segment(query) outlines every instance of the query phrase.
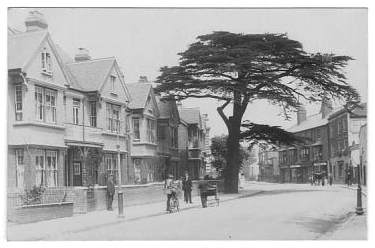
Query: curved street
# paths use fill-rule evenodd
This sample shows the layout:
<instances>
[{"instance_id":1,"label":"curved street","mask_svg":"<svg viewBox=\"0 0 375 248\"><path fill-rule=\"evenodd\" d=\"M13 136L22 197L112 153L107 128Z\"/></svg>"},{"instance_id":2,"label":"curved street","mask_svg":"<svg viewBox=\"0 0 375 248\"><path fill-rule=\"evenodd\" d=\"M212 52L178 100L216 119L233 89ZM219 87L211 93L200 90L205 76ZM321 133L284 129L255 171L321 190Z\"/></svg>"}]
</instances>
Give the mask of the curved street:
<instances>
[{"instance_id":1,"label":"curved street","mask_svg":"<svg viewBox=\"0 0 375 248\"><path fill-rule=\"evenodd\" d=\"M209 207L205 209L196 207L172 214L165 214L157 216L124 221L111 225L74 232L67 232L54 236L50 236L45 239L62 240L231 240L303 240L326 239L366 239L366 232L365 217L357 217L354 212L356 201L356 191L340 186L328 187L292 184L286 184L248 183L242 193L249 189L262 191L255 195L222 202L219 207ZM351 231L343 237L336 233L343 228L357 228L357 231ZM356 227L347 227L352 221L357 221ZM363 197L364 203L367 198Z\"/></svg>"}]
</instances>

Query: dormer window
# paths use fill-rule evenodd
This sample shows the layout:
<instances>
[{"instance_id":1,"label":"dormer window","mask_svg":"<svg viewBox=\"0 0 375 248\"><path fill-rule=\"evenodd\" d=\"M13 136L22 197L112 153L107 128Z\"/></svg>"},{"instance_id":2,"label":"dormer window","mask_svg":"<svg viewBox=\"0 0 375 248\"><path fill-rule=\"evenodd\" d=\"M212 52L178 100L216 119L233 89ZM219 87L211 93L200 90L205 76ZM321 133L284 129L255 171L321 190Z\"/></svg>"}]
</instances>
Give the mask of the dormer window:
<instances>
[{"instance_id":1,"label":"dormer window","mask_svg":"<svg viewBox=\"0 0 375 248\"><path fill-rule=\"evenodd\" d=\"M116 77L111 75L110 77L111 87L111 91L114 92L115 90Z\"/></svg>"},{"instance_id":2,"label":"dormer window","mask_svg":"<svg viewBox=\"0 0 375 248\"><path fill-rule=\"evenodd\" d=\"M52 73L52 69L51 56L49 52L45 49L44 48L41 54L41 61L42 71L45 73L50 74Z\"/></svg>"}]
</instances>

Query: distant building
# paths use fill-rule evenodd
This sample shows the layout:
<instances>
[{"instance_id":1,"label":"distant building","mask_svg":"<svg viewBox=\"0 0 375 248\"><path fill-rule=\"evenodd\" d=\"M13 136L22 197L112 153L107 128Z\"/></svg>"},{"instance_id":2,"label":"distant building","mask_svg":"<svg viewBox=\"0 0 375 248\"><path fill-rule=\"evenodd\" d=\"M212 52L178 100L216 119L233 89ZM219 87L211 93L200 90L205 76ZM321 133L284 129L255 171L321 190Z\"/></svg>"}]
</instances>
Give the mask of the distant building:
<instances>
[{"instance_id":1,"label":"distant building","mask_svg":"<svg viewBox=\"0 0 375 248\"><path fill-rule=\"evenodd\" d=\"M146 183L158 181L162 181L164 179L165 165L160 163L157 149L158 145L157 132L157 120L159 117L159 109L151 83L147 82L140 78L139 82L135 83L126 84L127 88L129 89L130 95L134 96L132 101L129 106L131 113L131 127L132 139L131 158L134 169L134 179L135 183Z\"/></svg>"},{"instance_id":2,"label":"distant building","mask_svg":"<svg viewBox=\"0 0 375 248\"><path fill-rule=\"evenodd\" d=\"M180 106L179 110L179 114L182 121L179 127L179 134L183 135L183 134L187 132L187 159L188 163L186 169L189 173L192 178L197 179L201 177L205 174L206 167L205 166L205 143L206 141L205 136L206 134L205 123L200 112L199 108L183 108ZM185 145L186 141L181 143L182 146ZM186 149L186 147L180 147L180 149Z\"/></svg>"},{"instance_id":3,"label":"distant building","mask_svg":"<svg viewBox=\"0 0 375 248\"><path fill-rule=\"evenodd\" d=\"M286 130L293 133L300 137L305 139L305 143L299 146L283 147L279 150L279 160L281 181L284 182L305 183L309 181L309 177L314 173L320 173L327 174L327 166L329 158L328 131L328 126L327 126L329 114L332 110L331 104L327 101L323 101L320 111L318 114L307 116L305 108L301 105L297 112L297 124Z\"/></svg>"},{"instance_id":4,"label":"distant building","mask_svg":"<svg viewBox=\"0 0 375 248\"><path fill-rule=\"evenodd\" d=\"M250 152L250 156L245 160L242 163L242 173L244 174L245 180L250 181L250 180L254 181L258 180L259 172L259 148L258 146L254 146Z\"/></svg>"},{"instance_id":5,"label":"distant building","mask_svg":"<svg viewBox=\"0 0 375 248\"><path fill-rule=\"evenodd\" d=\"M262 181L271 182L278 182L279 180L280 175L279 160L279 153L278 151L266 150L260 149L259 154L259 163L258 161L259 167L259 173L258 180Z\"/></svg>"},{"instance_id":6,"label":"distant building","mask_svg":"<svg viewBox=\"0 0 375 248\"><path fill-rule=\"evenodd\" d=\"M182 162L180 158L179 153L178 143L179 141L178 128L180 121L179 115L176 103L175 101L161 101L159 95L156 98L160 114L157 121L157 135L158 143L157 150L160 162L165 169L166 172L165 175L170 174L174 175L175 178L179 178L184 175L184 170Z\"/></svg>"},{"instance_id":7,"label":"distant building","mask_svg":"<svg viewBox=\"0 0 375 248\"><path fill-rule=\"evenodd\" d=\"M330 163L329 170L333 175L335 183L347 183L349 176L352 180L350 181L354 182L357 176L357 173L355 169L360 163L360 141L359 143L360 135L360 129L367 121L367 106L365 102L358 107L351 111L349 111L343 108L333 113L329 117L329 132L330 154Z\"/></svg>"}]
</instances>

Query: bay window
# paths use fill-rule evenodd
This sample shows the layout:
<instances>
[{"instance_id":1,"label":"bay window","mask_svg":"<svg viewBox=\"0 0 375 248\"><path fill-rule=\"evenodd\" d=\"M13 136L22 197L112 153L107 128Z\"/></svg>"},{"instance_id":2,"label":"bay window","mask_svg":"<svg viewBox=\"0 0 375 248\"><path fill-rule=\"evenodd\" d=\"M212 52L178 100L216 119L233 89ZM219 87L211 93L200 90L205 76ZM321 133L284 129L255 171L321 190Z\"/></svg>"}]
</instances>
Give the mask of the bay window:
<instances>
[{"instance_id":1,"label":"bay window","mask_svg":"<svg viewBox=\"0 0 375 248\"><path fill-rule=\"evenodd\" d=\"M21 188L23 188L24 184L24 149L16 149L16 187Z\"/></svg>"},{"instance_id":2,"label":"bay window","mask_svg":"<svg viewBox=\"0 0 375 248\"><path fill-rule=\"evenodd\" d=\"M107 176L112 175L115 183L117 182L118 174L118 167L117 158L117 154L114 153L104 154L105 163L107 171Z\"/></svg>"},{"instance_id":3,"label":"bay window","mask_svg":"<svg viewBox=\"0 0 375 248\"><path fill-rule=\"evenodd\" d=\"M119 133L121 128L120 121L120 106L118 105L107 103L106 107L107 117L107 130L108 130L112 132Z\"/></svg>"},{"instance_id":4,"label":"bay window","mask_svg":"<svg viewBox=\"0 0 375 248\"><path fill-rule=\"evenodd\" d=\"M35 86L35 98L36 118L39 122L40 121L51 123L56 123L56 110L57 92L58 91L38 86Z\"/></svg>"},{"instance_id":5,"label":"bay window","mask_svg":"<svg viewBox=\"0 0 375 248\"><path fill-rule=\"evenodd\" d=\"M35 158L36 180L36 185L39 186L52 187L56 187L57 185L57 151L49 150L44 150L38 149L35 154Z\"/></svg>"},{"instance_id":6,"label":"bay window","mask_svg":"<svg viewBox=\"0 0 375 248\"><path fill-rule=\"evenodd\" d=\"M155 143L156 142L155 137L155 120L147 119L147 141L151 143Z\"/></svg>"},{"instance_id":7,"label":"bay window","mask_svg":"<svg viewBox=\"0 0 375 248\"><path fill-rule=\"evenodd\" d=\"M90 101L89 104L89 108L90 114L89 112L90 126L92 127L96 127L97 125L97 114L96 101Z\"/></svg>"},{"instance_id":8,"label":"bay window","mask_svg":"<svg viewBox=\"0 0 375 248\"><path fill-rule=\"evenodd\" d=\"M80 100L78 99L73 99L73 124L78 125L79 123L79 114L80 104Z\"/></svg>"},{"instance_id":9,"label":"bay window","mask_svg":"<svg viewBox=\"0 0 375 248\"><path fill-rule=\"evenodd\" d=\"M134 140L135 140L139 141L140 139L140 119L138 118L133 118L133 126Z\"/></svg>"}]
</instances>

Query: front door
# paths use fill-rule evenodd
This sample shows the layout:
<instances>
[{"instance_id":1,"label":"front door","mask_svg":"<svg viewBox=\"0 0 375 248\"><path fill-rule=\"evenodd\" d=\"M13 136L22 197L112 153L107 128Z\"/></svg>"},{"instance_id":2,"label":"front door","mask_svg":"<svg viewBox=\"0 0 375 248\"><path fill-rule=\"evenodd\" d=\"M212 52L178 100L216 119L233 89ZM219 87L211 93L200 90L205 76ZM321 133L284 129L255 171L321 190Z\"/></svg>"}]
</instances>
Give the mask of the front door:
<instances>
[{"instance_id":1,"label":"front door","mask_svg":"<svg viewBox=\"0 0 375 248\"><path fill-rule=\"evenodd\" d=\"M82 186L82 166L81 162L77 161L76 161L74 162L73 163L73 186Z\"/></svg>"}]
</instances>

